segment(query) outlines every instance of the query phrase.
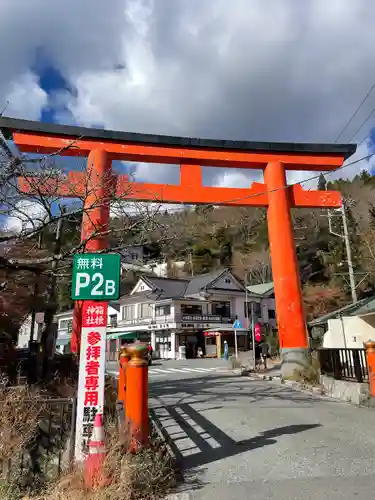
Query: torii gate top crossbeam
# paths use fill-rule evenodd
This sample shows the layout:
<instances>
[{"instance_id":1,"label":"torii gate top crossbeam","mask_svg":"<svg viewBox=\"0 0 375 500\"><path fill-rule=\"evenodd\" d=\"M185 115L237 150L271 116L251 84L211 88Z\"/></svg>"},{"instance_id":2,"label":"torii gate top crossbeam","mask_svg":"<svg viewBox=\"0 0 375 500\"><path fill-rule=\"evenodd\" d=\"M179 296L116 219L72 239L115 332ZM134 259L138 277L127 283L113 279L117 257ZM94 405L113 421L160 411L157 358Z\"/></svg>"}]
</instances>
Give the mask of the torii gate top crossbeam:
<instances>
[{"instance_id":1,"label":"torii gate top crossbeam","mask_svg":"<svg viewBox=\"0 0 375 500\"><path fill-rule=\"evenodd\" d=\"M109 161L115 159L144 162L176 164L180 165L180 185L150 183L130 182L126 175L114 176L110 196L141 201L150 201L167 203L208 204L267 207L269 202L266 184L257 183L241 188L227 188L202 185L201 166L217 166L227 168L264 169L270 164L276 162L282 164L284 170L321 171L329 171L337 169L356 149L356 145L302 144L212 140L129 133L51 124L1 117L0 128L6 138L12 139L21 151L26 152L72 156L89 156L92 151L99 150L105 151ZM70 172L67 179L36 179L30 176L19 179L20 189L26 193L50 194L66 197L85 197L85 173ZM333 208L341 206L341 193L330 191L305 191L298 185L287 187L290 207L311 207Z\"/></svg>"},{"instance_id":2,"label":"torii gate top crossbeam","mask_svg":"<svg viewBox=\"0 0 375 500\"><path fill-rule=\"evenodd\" d=\"M60 152L61 155L74 156L88 156L91 150L102 148L108 152L112 159L177 164L181 163L198 164L204 166L220 166L228 168L239 168L258 169L273 161L281 161L288 170L330 171L335 169L356 151L356 145L279 143L203 139L132 133L52 124L1 117L0 128L7 139L13 139L21 151L45 154Z\"/></svg>"}]
</instances>

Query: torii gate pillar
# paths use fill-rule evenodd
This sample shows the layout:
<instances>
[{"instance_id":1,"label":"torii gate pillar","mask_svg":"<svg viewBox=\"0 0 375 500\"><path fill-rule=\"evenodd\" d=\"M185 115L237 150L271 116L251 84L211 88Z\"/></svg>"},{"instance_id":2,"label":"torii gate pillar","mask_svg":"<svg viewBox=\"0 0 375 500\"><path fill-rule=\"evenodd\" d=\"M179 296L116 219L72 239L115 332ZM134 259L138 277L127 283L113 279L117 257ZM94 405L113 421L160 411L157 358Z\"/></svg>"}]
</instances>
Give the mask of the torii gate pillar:
<instances>
[{"instance_id":1,"label":"torii gate pillar","mask_svg":"<svg viewBox=\"0 0 375 500\"><path fill-rule=\"evenodd\" d=\"M265 207L268 212L268 226L280 344L282 355L282 375L287 378L297 369L305 367L308 362L308 339L303 308L303 301L291 219L290 208L337 208L341 206L341 193L330 191L304 191L300 185L288 186L286 180L286 171L331 171L337 169L356 149L355 145L264 143L210 140L137 134L77 127L43 124L36 122L0 117L0 129L7 138L12 138L20 150L26 152L89 157L87 172L70 171L67 178L57 179L48 176L44 179L29 176L19 179L20 190L27 194L81 198L84 202L85 214L82 231L83 241L95 231L95 238L85 246L87 250L104 250L107 245L106 231L108 227L110 198L148 202ZM111 163L114 159L130 161L180 165L180 185L132 182L124 175L115 176L111 174ZM203 185L201 166L226 168L259 169L264 170L264 184L256 183L244 188L223 188ZM79 342L80 319L78 306L75 315L75 331Z\"/></svg>"},{"instance_id":2,"label":"torii gate pillar","mask_svg":"<svg viewBox=\"0 0 375 500\"><path fill-rule=\"evenodd\" d=\"M108 247L108 234L110 213L111 181L112 171L111 173L112 163L107 152L103 149L97 148L89 153L87 161L87 182L80 187L86 190L86 194L84 202L81 231L81 241L86 242L85 247L85 251L90 252L96 252L104 250ZM71 351L74 353L80 353L80 344L82 321L82 301L75 301L73 319L72 330Z\"/></svg>"},{"instance_id":3,"label":"torii gate pillar","mask_svg":"<svg viewBox=\"0 0 375 500\"><path fill-rule=\"evenodd\" d=\"M308 339L305 322L302 293L300 281L298 264L296 253L288 192L285 188L287 184L285 168L280 162L267 163L264 173L264 179L267 186L269 203L267 211L269 241L277 316L279 336L279 342L281 351L283 376L289 376L296 370L305 368L308 363Z\"/></svg>"}]
</instances>

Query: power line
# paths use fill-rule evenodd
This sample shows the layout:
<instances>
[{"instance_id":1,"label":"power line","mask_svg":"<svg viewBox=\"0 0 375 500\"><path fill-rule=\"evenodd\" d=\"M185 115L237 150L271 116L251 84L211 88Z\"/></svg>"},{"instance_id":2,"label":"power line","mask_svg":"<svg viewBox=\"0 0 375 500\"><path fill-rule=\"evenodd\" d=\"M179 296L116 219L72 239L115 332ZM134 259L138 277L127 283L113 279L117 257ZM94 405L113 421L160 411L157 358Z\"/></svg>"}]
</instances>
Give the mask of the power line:
<instances>
[{"instance_id":1,"label":"power line","mask_svg":"<svg viewBox=\"0 0 375 500\"><path fill-rule=\"evenodd\" d=\"M226 204L253 198L282 190L287 189L292 186L306 183L319 178L322 172L319 173L306 179L299 181L271 190L267 190L237 198L229 199L219 203L212 202L208 205L221 206L226 205ZM324 173L325 176L330 175L336 172L343 170L348 167L358 163L369 159L375 155L375 152L348 163L344 164L337 168L333 170ZM186 204L178 210L174 208L173 212L183 211L186 210L186 206L191 204ZM165 203L165 201L156 199L153 203ZM375 89L375 82L373 87Z\"/></svg>"},{"instance_id":2,"label":"power line","mask_svg":"<svg viewBox=\"0 0 375 500\"><path fill-rule=\"evenodd\" d=\"M351 137L348 142L351 142L358 133L362 128L365 124L371 117L375 111L375 106L366 118L358 128L354 134ZM367 133L365 137L359 144L360 146L367 136Z\"/></svg>"},{"instance_id":3,"label":"power line","mask_svg":"<svg viewBox=\"0 0 375 500\"><path fill-rule=\"evenodd\" d=\"M253 198L264 195L269 193L276 192L282 190L287 189L292 186L302 184L314 180L319 179L322 172L319 173L306 179L289 184L282 187L277 188L260 192L237 198L229 199L219 203L212 202L210 205L217 206L225 206L226 204ZM375 152L370 154L353 161L345 164L333 170L324 173L323 175L327 176L363 161L369 159L375 155ZM178 209L177 208L173 210L173 213L186 210L186 206L191 204L186 204L185 206ZM165 201L155 199L155 203L165 203Z\"/></svg>"},{"instance_id":4,"label":"power line","mask_svg":"<svg viewBox=\"0 0 375 500\"><path fill-rule=\"evenodd\" d=\"M271 190L267 190L259 193L255 193L250 195L225 201L220 203L211 203L216 206L224 205L228 203L232 203L234 202L257 197L266 194L282 190L287 189L292 186L305 183L319 178L322 172L309 178L278 188ZM365 160L369 159L375 155L375 152L348 163L331 171L325 173L325 175L329 175Z\"/></svg>"},{"instance_id":5,"label":"power line","mask_svg":"<svg viewBox=\"0 0 375 500\"><path fill-rule=\"evenodd\" d=\"M375 87L375 81L357 108L351 116L350 118L340 133L337 137L335 141L336 144L346 130L357 114L360 109L367 99L374 89Z\"/></svg>"},{"instance_id":6,"label":"power line","mask_svg":"<svg viewBox=\"0 0 375 500\"><path fill-rule=\"evenodd\" d=\"M318 172L320 173L306 179L277 188L256 193L252 194L242 197L229 199L219 203L212 202L210 205L217 206L225 206L226 204L253 198L282 190L287 189L292 186L302 184L314 180L319 179L322 172ZM333 170L324 173L323 175L326 176L342 170L348 167L356 164L362 161L367 160L374 156L375 152L370 154L348 163L341 166ZM177 209L173 209L172 214L180 211L185 211L190 204L187 204L182 207ZM165 201L155 199L155 203L165 203Z\"/></svg>"}]
</instances>

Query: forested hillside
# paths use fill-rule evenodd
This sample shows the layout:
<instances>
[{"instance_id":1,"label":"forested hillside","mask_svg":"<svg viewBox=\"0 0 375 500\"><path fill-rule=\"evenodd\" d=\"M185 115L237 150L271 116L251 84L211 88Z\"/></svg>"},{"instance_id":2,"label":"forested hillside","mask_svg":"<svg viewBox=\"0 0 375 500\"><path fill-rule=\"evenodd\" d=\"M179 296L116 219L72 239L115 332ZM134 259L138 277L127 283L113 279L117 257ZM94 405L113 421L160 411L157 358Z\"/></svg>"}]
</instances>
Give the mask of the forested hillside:
<instances>
[{"instance_id":1,"label":"forested hillside","mask_svg":"<svg viewBox=\"0 0 375 500\"><path fill-rule=\"evenodd\" d=\"M119 239L117 229L131 225L121 217L112 220L114 230L111 243L113 248L140 243L147 245L151 258L167 261L170 277L197 275L224 266L230 267L241 278L251 284L273 280L269 254L266 209L198 206L194 208L179 209L173 212L158 212L154 217L153 230L144 231L142 224L133 224L134 229L122 232ZM327 210L300 209L292 211L295 239L308 317L315 317L351 301L344 240L331 234L329 228ZM347 203L347 219L359 298L372 292L375 287L375 178L363 171L351 181L341 179L327 183L327 189L339 190ZM59 287L61 300L60 307L65 308L69 303L69 288L65 279ZM343 235L342 216L333 216L331 230ZM129 273L124 276L123 291L128 291L137 278L137 274ZM71 227L64 237L76 241L79 235L76 229ZM173 265L173 261L186 261L186 266L182 271ZM323 190L326 186L326 180L321 176L316 186Z\"/></svg>"}]
</instances>

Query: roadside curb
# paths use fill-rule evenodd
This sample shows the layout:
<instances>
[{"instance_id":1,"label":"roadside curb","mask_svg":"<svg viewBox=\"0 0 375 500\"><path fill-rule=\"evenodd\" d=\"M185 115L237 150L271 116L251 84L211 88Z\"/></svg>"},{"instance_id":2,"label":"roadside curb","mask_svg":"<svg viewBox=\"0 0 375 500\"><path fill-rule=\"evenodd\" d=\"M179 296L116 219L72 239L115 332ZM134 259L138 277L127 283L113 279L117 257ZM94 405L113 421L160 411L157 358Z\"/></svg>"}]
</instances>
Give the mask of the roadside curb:
<instances>
[{"instance_id":1,"label":"roadside curb","mask_svg":"<svg viewBox=\"0 0 375 500\"><path fill-rule=\"evenodd\" d=\"M255 378L267 381L277 380L281 380L281 375L270 375L266 373L261 373L255 372L251 369L247 369L243 368L238 371L238 375L245 377Z\"/></svg>"},{"instance_id":2,"label":"roadside curb","mask_svg":"<svg viewBox=\"0 0 375 500\"><path fill-rule=\"evenodd\" d=\"M192 498L190 494L185 492L183 493L173 493L168 495L163 499L166 500L191 500L191 498Z\"/></svg>"},{"instance_id":3,"label":"roadside curb","mask_svg":"<svg viewBox=\"0 0 375 500\"><path fill-rule=\"evenodd\" d=\"M279 380L281 385L286 385L286 386L302 392L305 392L318 395L327 398L334 400L334 399L336 399L326 395L323 388L322 387L314 386L310 386L303 384L301 384L298 382L286 380L282 380L281 377Z\"/></svg>"},{"instance_id":4,"label":"roadside curb","mask_svg":"<svg viewBox=\"0 0 375 500\"><path fill-rule=\"evenodd\" d=\"M174 468L177 479L177 490L184 481L182 473L178 463L177 457L174 451L173 440L168 433L164 428L154 410L151 408L149 411L149 416L150 434L157 438L165 447L165 450L169 457L173 460L174 464ZM191 496L189 493L176 491L168 494L162 500L191 500Z\"/></svg>"},{"instance_id":5,"label":"roadside curb","mask_svg":"<svg viewBox=\"0 0 375 500\"><path fill-rule=\"evenodd\" d=\"M306 394L314 395L325 401L336 402L370 410L374 411L375 405L375 401L370 400L368 404L362 403L358 404L348 401L342 399L336 398L326 393L322 387L312 386L312 387L305 384L294 381L288 380L282 380L280 376L270 376L253 373L248 373L245 375L254 380L258 379L272 382L277 384L275 385L285 386L290 388L296 391Z\"/></svg>"},{"instance_id":6,"label":"roadside curb","mask_svg":"<svg viewBox=\"0 0 375 500\"><path fill-rule=\"evenodd\" d=\"M272 375L260 374L250 372L248 375L250 378L273 382L281 386L285 386L300 392L317 395L323 399L328 399L332 401L340 401L325 394L322 387L304 385L296 381L286 380L281 379L281 375L273 376Z\"/></svg>"},{"instance_id":7,"label":"roadside curb","mask_svg":"<svg viewBox=\"0 0 375 500\"><path fill-rule=\"evenodd\" d=\"M151 436L152 434L159 439L161 443L164 443L168 455L176 461L177 459L176 455L173 450L172 442L173 442L169 435L163 427L158 417L153 409L149 409L149 417L150 431Z\"/></svg>"}]
</instances>

